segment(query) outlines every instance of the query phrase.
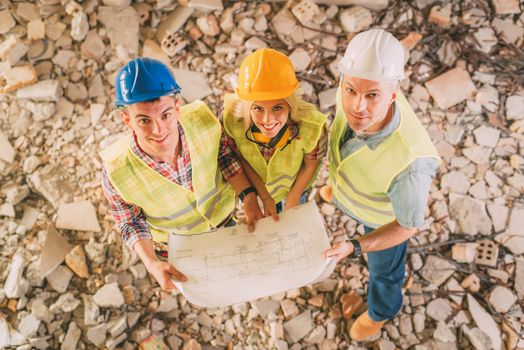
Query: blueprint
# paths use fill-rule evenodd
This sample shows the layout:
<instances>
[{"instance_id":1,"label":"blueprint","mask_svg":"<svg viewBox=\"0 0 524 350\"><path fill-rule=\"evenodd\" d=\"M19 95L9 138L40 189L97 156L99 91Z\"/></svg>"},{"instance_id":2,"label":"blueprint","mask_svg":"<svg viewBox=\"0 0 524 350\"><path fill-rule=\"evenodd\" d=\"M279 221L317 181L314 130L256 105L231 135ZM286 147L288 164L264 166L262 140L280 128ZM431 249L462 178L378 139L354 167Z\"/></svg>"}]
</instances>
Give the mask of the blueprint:
<instances>
[{"instance_id":1,"label":"blueprint","mask_svg":"<svg viewBox=\"0 0 524 350\"><path fill-rule=\"evenodd\" d=\"M188 277L188 282L176 283L177 287L190 303L205 307L220 307L272 295L319 281L329 276L335 267L334 259L325 260L321 253L329 247L329 240L320 214L314 202L310 202L282 213L277 223L271 217L257 221L255 233L248 233L246 224L196 235L178 235L171 232L169 242L169 262Z\"/></svg>"}]
</instances>

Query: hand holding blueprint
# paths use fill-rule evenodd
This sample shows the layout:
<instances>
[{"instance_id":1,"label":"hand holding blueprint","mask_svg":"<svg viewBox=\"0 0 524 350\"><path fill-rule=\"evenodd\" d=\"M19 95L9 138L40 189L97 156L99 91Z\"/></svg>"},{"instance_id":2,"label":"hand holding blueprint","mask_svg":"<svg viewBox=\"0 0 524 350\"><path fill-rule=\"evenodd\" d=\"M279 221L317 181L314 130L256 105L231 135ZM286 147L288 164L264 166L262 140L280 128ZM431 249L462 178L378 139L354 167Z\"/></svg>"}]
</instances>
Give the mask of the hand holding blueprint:
<instances>
[{"instance_id":1,"label":"hand holding blueprint","mask_svg":"<svg viewBox=\"0 0 524 350\"><path fill-rule=\"evenodd\" d=\"M280 219L277 223L271 218L266 218L257 222L255 232L248 234L246 225L224 228L196 235L178 235L171 232L169 240L169 262L189 278L185 283L176 283L178 289L193 304L205 307L215 307L226 306L275 294L316 282L328 277L335 267L335 259L325 260L321 253L330 247L329 240L320 214L314 202L310 202L287 211L280 215Z\"/></svg>"}]
</instances>

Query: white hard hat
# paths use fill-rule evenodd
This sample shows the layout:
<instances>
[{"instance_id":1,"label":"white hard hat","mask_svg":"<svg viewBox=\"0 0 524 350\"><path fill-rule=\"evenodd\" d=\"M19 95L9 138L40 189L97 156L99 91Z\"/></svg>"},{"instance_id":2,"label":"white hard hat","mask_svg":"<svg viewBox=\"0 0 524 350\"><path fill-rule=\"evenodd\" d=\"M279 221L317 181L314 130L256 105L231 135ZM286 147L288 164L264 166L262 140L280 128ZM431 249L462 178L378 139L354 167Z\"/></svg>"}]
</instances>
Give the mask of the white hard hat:
<instances>
[{"instance_id":1,"label":"white hard hat","mask_svg":"<svg viewBox=\"0 0 524 350\"><path fill-rule=\"evenodd\" d=\"M374 81L397 81L404 78L404 66L405 54L403 46L392 34L381 29L372 29L358 34L350 41L343 57L338 64L338 69L342 74Z\"/></svg>"}]
</instances>

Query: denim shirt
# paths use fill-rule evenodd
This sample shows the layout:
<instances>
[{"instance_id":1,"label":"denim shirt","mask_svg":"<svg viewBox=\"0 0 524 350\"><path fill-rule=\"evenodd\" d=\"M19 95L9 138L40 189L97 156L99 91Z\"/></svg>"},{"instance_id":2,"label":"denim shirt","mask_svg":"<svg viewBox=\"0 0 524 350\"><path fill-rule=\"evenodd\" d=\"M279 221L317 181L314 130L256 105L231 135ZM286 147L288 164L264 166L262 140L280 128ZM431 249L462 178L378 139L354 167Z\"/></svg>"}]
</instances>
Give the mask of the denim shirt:
<instances>
[{"instance_id":1,"label":"denim shirt","mask_svg":"<svg viewBox=\"0 0 524 350\"><path fill-rule=\"evenodd\" d=\"M402 226L408 228L414 228L422 226L424 222L425 210L427 206L430 187L438 167L438 163L436 159L429 157L424 157L416 159L394 178L388 190L387 195L392 204L397 221ZM357 136L347 123L344 132L340 142L340 150L341 158L344 159L362 147L366 146L371 150L375 150L383 141L397 129L400 123L400 115L394 103L393 118L384 128L377 133L369 136ZM350 212L345 214L355 218Z\"/></svg>"}]
</instances>

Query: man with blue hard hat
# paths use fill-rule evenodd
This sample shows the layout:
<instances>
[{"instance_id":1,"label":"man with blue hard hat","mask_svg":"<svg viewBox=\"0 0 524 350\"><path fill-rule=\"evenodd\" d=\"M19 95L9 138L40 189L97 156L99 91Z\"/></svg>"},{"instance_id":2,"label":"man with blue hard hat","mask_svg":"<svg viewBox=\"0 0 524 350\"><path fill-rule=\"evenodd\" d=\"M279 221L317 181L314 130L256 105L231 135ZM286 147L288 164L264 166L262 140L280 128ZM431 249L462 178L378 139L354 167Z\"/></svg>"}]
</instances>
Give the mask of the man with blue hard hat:
<instances>
[{"instance_id":1,"label":"man with blue hard hat","mask_svg":"<svg viewBox=\"0 0 524 350\"><path fill-rule=\"evenodd\" d=\"M205 103L196 101L181 107L178 95L181 90L168 67L161 62L150 58L138 58L130 61L117 73L115 82L116 106L124 123L133 132L108 147L100 153L103 161L103 190L110 204L112 213L118 224L124 241L129 248L137 253L148 270L155 278L163 290L175 288L171 278L184 282L187 278L166 261L168 232L173 231L179 234L195 234L234 224L233 213L237 194L244 203L244 209L249 228L252 230L256 220L263 217L257 202L256 192L246 178L236 155L228 147L227 141L218 120Z\"/></svg>"},{"instance_id":2,"label":"man with blue hard hat","mask_svg":"<svg viewBox=\"0 0 524 350\"><path fill-rule=\"evenodd\" d=\"M432 141L399 88L399 81L404 78L404 47L392 34L380 29L371 29L355 36L349 44L345 53L338 66L341 75L339 88L337 92L337 110L330 134L330 149L329 153L332 200L338 208L364 226L366 234L356 239L337 243L325 253L325 257L335 257L338 261L348 256L355 258L366 252L369 274L369 283L367 293L368 310L359 316L350 328L350 337L354 340L361 341L379 332L386 320L393 319L401 308L403 299L402 290L404 280L407 240L423 225L430 187L440 159ZM329 189L324 192L328 198Z\"/></svg>"}]
</instances>

